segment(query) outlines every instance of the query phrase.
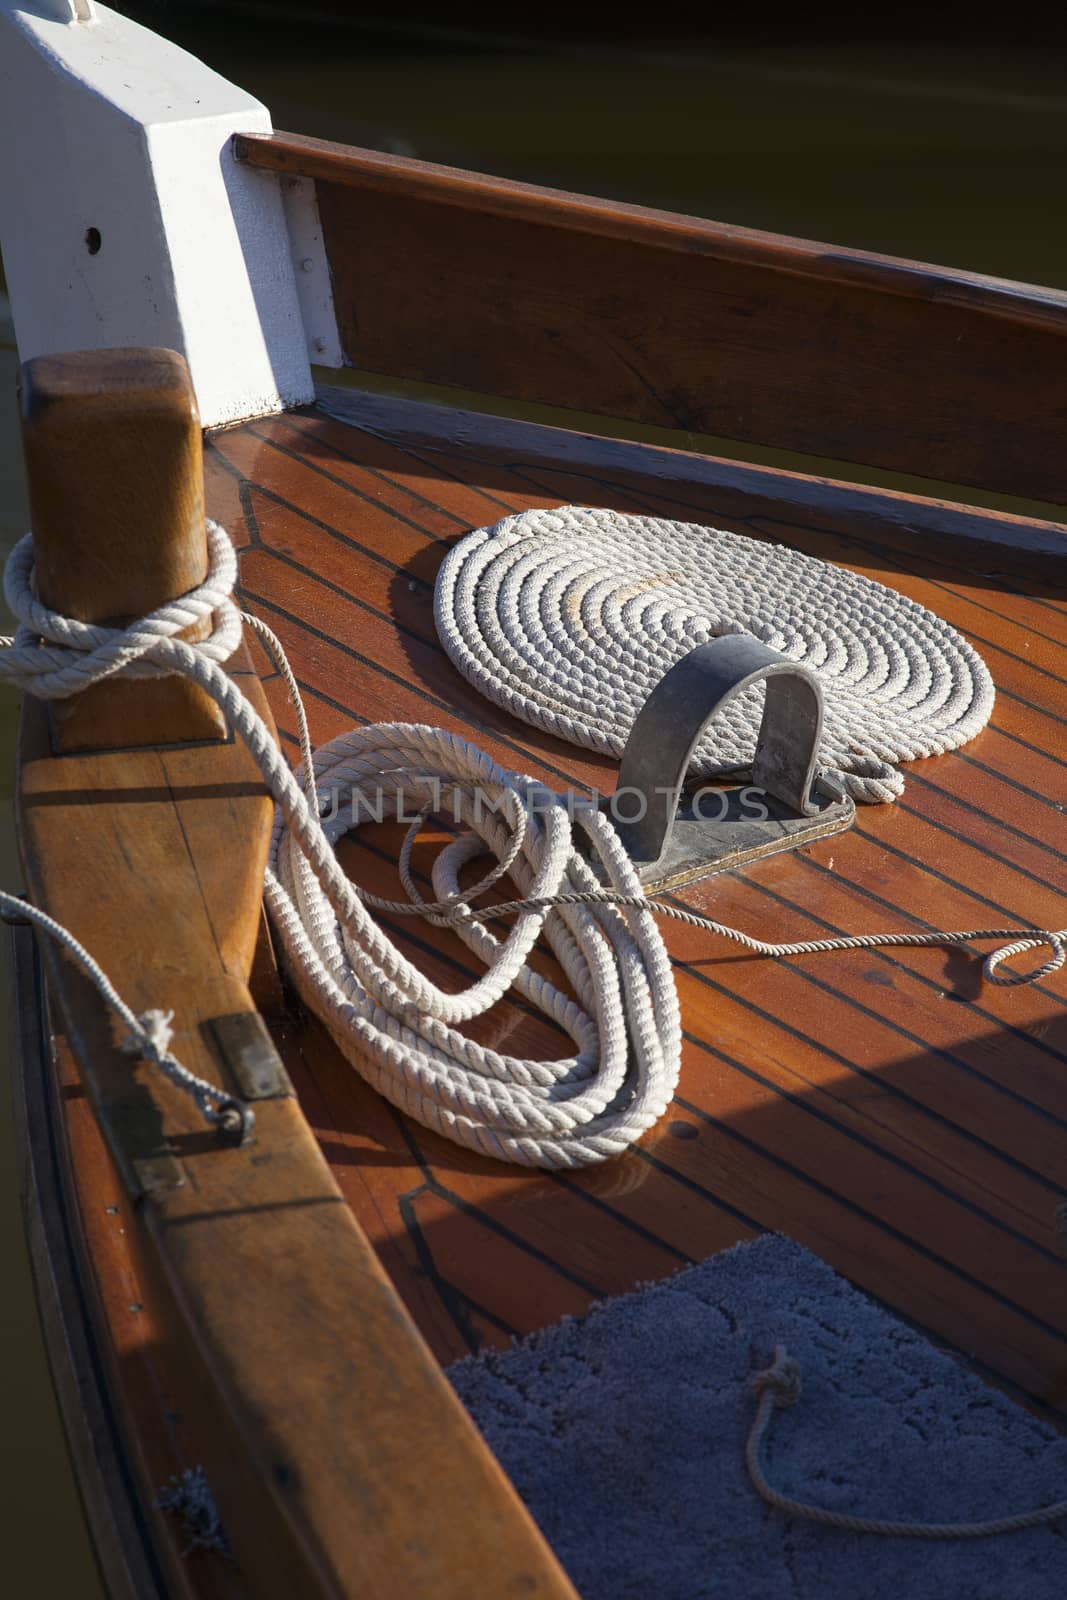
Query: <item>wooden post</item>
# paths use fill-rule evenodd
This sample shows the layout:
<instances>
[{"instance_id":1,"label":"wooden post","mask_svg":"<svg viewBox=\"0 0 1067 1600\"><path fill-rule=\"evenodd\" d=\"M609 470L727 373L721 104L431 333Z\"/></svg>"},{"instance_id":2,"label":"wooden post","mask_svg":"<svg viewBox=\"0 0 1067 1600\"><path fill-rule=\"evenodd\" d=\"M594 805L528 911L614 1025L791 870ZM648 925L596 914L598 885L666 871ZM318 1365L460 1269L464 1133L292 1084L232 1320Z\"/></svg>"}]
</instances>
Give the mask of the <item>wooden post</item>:
<instances>
[{"instance_id":1,"label":"wooden post","mask_svg":"<svg viewBox=\"0 0 1067 1600\"><path fill-rule=\"evenodd\" d=\"M21 368L21 416L33 524L38 592L43 602L81 621L123 625L196 587L208 573L208 558L204 523L202 445L195 398L184 358L170 350L151 349L101 351L35 358ZM112 681L51 705L52 743L57 755L77 750L131 748L223 738L226 729L213 702L185 678ZM204 638L212 627L208 620L186 631L185 638Z\"/></svg>"}]
</instances>

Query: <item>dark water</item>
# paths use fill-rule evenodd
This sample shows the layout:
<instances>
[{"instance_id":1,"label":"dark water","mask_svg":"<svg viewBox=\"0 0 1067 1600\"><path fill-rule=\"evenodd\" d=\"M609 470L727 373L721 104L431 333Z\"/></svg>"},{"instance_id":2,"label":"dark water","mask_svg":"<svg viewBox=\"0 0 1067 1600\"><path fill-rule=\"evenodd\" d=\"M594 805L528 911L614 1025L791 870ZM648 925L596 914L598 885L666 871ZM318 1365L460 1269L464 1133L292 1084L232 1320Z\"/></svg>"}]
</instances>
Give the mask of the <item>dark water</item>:
<instances>
[{"instance_id":1,"label":"dark water","mask_svg":"<svg viewBox=\"0 0 1067 1600\"><path fill-rule=\"evenodd\" d=\"M266 102L278 127L770 229L1067 287L1067 96L1060 52L1028 47L885 41L693 45L675 38L611 48L586 39L578 46L451 47L424 39L384 45L365 35L282 35L249 23L195 27L186 6L163 6L167 31ZM6 1085L0 1084L0 1415L7 1449L0 1504L1 1596L94 1600L99 1592L45 1371L22 1241ZM0 303L0 542L5 553L26 521L13 403L15 353ZM7 692L0 696L3 788L0 883L18 881L9 819L15 708Z\"/></svg>"}]
</instances>

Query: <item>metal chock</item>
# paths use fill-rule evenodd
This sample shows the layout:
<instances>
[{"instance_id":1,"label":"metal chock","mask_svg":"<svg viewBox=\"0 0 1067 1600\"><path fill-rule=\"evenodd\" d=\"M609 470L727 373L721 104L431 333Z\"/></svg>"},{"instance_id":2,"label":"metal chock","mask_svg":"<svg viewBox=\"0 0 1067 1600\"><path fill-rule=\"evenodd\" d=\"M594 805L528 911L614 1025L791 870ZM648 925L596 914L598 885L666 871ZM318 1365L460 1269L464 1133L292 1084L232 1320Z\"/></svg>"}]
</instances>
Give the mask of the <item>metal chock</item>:
<instances>
[{"instance_id":1,"label":"metal chock","mask_svg":"<svg viewBox=\"0 0 1067 1600\"><path fill-rule=\"evenodd\" d=\"M646 888L665 890L847 829L854 819L855 805L831 776L816 771L824 703L817 675L747 634L721 636L692 650L667 672L642 706L629 735L614 796L605 804ZM765 684L765 704L749 773L725 772L720 783L685 786L691 758L707 725L732 699L757 684Z\"/></svg>"}]
</instances>

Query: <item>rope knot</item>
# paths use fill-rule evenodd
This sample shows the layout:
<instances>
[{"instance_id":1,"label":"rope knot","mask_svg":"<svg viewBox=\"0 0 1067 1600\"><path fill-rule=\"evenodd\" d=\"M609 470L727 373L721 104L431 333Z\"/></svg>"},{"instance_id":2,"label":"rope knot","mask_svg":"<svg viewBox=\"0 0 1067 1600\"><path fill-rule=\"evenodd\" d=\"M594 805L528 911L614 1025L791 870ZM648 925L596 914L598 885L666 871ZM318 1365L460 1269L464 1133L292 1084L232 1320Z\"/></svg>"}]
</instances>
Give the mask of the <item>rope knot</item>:
<instances>
[{"instance_id":1,"label":"rope knot","mask_svg":"<svg viewBox=\"0 0 1067 1600\"><path fill-rule=\"evenodd\" d=\"M202 584L125 627L84 623L54 610L37 599L32 535L27 534L18 542L4 566L3 585L4 599L20 624L14 638L4 638L0 678L42 699L62 699L113 677L134 678L158 677L189 671L191 661L222 663L228 661L241 641L241 617L231 597L237 574L236 554L226 532L216 522L205 521L210 567ZM194 656L179 636L193 624L210 622L210 634L196 643Z\"/></svg>"},{"instance_id":2,"label":"rope knot","mask_svg":"<svg viewBox=\"0 0 1067 1600\"><path fill-rule=\"evenodd\" d=\"M174 1016L174 1011L151 1007L136 1018L136 1027L129 1027L121 1047L125 1054L139 1056L157 1062L168 1054L173 1035L172 1023Z\"/></svg>"},{"instance_id":3,"label":"rope knot","mask_svg":"<svg viewBox=\"0 0 1067 1600\"><path fill-rule=\"evenodd\" d=\"M773 1403L776 1408L783 1409L793 1405L800 1396L802 1385L800 1363L790 1355L783 1344L775 1347L775 1356L772 1365L757 1374L752 1378L752 1387L758 1396L769 1390L773 1395Z\"/></svg>"}]
</instances>

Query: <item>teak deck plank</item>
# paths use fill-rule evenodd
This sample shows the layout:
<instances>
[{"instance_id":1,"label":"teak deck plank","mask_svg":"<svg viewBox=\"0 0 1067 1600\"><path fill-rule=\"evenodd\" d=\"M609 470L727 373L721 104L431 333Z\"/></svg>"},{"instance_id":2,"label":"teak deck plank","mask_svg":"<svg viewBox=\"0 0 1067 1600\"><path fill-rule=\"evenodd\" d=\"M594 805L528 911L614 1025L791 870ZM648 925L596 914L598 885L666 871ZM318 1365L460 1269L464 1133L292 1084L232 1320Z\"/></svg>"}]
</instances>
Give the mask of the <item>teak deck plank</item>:
<instances>
[{"instance_id":1,"label":"teak deck plank","mask_svg":"<svg viewBox=\"0 0 1067 1600\"><path fill-rule=\"evenodd\" d=\"M666 1119L620 1162L576 1176L520 1174L449 1145L383 1104L310 1021L289 1041L290 1068L341 1188L441 1359L526 1331L767 1228L788 1231L878 1297L972 1358L985 1374L1056 1410L1067 1408L1067 1292L1053 1212L1067 1182L1067 1032L1062 978L1011 991L978 984L974 959L954 951L883 951L773 963L737 955L690 929L667 925L687 1032L680 1092ZM937 609L984 651L1000 690L991 727L962 752L913 765L901 804L863 810L850 833L687 889L684 902L771 938L925 925L1063 924L1062 865L1067 845L1056 717L1065 714L1062 582L1067 574L1067 541L1056 527L810 480L405 403L330 394L322 411L256 422L212 437L209 478L241 544L244 599L280 632L306 696L316 740L374 719L433 721L470 737L502 760L554 783L614 787L615 765L540 734L480 698L449 664L433 633L432 584L445 550L468 530L525 507L574 500L722 525L855 567ZM447 986L470 980L473 959L448 932L405 923L394 928L405 949ZM347 870L378 889L395 887L396 829L368 829L346 847ZM506 1000L478 1025L551 1048L550 1028ZM279 684L268 685L283 737L292 738L292 717ZM435 848L429 839L415 853L424 872Z\"/></svg>"}]
</instances>

